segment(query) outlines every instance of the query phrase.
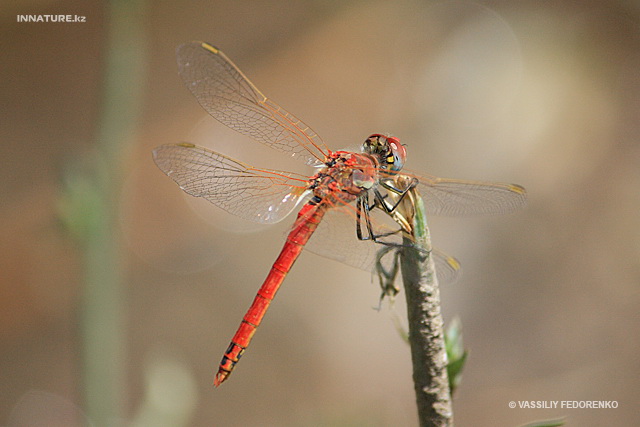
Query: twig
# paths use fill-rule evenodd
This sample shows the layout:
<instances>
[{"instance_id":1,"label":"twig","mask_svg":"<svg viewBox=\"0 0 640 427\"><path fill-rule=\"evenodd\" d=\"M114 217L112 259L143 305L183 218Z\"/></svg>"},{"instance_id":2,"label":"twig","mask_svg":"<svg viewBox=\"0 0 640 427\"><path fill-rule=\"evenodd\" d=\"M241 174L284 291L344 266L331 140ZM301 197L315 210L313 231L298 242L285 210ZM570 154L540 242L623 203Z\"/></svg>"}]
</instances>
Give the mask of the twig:
<instances>
[{"instance_id":1,"label":"twig","mask_svg":"<svg viewBox=\"0 0 640 427\"><path fill-rule=\"evenodd\" d=\"M117 217L124 163L128 157L141 106L145 59L144 27L142 23L144 0L114 0L108 3L107 14L108 28L103 91L94 152L67 170L65 192L60 201L61 218L82 245L84 280L80 324L84 398L87 416L96 426L121 425L126 397L123 393L125 376L124 363L124 334L122 261Z\"/></svg>"},{"instance_id":2,"label":"twig","mask_svg":"<svg viewBox=\"0 0 640 427\"><path fill-rule=\"evenodd\" d=\"M401 254L401 267L408 310L409 338L411 349L413 368L413 376L417 402L420 426L453 426L453 413L447 371L447 359L444 338L444 326L441 314L439 291L433 259L430 255L432 249L422 201L417 191L412 189L403 203L403 216L411 220L413 227L411 235L405 233L403 239L404 247Z\"/></svg>"}]
</instances>

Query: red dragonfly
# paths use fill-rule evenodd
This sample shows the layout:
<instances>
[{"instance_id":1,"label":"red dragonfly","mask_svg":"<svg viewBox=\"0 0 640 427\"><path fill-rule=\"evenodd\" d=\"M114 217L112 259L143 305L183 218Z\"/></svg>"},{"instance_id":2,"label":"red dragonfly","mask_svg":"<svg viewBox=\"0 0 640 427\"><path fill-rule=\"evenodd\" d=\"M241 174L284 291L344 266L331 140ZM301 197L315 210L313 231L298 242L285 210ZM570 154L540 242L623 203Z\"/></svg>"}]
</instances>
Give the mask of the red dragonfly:
<instances>
[{"instance_id":1,"label":"red dragonfly","mask_svg":"<svg viewBox=\"0 0 640 427\"><path fill-rule=\"evenodd\" d=\"M216 387L227 379L248 345L286 275L305 246L319 254L369 271L373 268L379 248L402 245L397 238L403 228L396 211L399 202L409 189L418 186L425 201L427 214L461 215L507 213L524 205L526 197L524 188L517 185L457 180L402 172L410 184L399 189L395 179L403 168L406 157L405 148L396 137L374 134L365 140L361 153L329 150L318 135L300 120L263 95L222 51L205 42L190 42L177 48L177 60L181 77L204 109L221 123L257 141L317 168L315 173L306 176L290 172L253 167L219 153L187 143L163 145L154 150L153 155L157 166L190 195L204 198L230 213L248 220L264 223L274 223L283 219L299 205L303 204L281 252L272 267L224 354L214 381ZM456 259L434 251L439 277L449 282L459 269ZM394 217L393 226L384 220ZM316 229L314 239L307 243Z\"/></svg>"}]
</instances>

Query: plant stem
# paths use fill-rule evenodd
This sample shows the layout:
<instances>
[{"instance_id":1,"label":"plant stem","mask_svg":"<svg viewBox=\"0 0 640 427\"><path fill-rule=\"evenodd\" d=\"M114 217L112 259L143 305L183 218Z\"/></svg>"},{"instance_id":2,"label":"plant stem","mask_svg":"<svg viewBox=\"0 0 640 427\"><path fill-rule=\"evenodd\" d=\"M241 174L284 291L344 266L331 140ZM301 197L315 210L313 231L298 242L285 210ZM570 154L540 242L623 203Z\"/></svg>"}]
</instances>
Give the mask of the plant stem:
<instances>
[{"instance_id":1,"label":"plant stem","mask_svg":"<svg viewBox=\"0 0 640 427\"><path fill-rule=\"evenodd\" d=\"M413 367L413 377L416 395L420 426L453 426L453 417L447 370L447 359L444 338L444 323L441 315L439 289L433 260L430 254L432 249L422 201L416 190L412 189L408 195L407 202L403 204L405 218L412 218L413 227L412 235L405 235L403 239L404 247L401 254L401 267L408 310L409 338Z\"/></svg>"},{"instance_id":2,"label":"plant stem","mask_svg":"<svg viewBox=\"0 0 640 427\"><path fill-rule=\"evenodd\" d=\"M95 155L87 178L91 188L90 203L77 203L89 219L86 227L79 237L83 245L84 281L81 320L83 380L86 413L91 422L101 426L123 425L122 407L125 401L123 357L124 353L124 307L121 252L117 218L123 169L133 140L140 108L144 73L144 27L142 23L143 0L112 0L107 7L107 43L101 113L97 130Z\"/></svg>"}]
</instances>

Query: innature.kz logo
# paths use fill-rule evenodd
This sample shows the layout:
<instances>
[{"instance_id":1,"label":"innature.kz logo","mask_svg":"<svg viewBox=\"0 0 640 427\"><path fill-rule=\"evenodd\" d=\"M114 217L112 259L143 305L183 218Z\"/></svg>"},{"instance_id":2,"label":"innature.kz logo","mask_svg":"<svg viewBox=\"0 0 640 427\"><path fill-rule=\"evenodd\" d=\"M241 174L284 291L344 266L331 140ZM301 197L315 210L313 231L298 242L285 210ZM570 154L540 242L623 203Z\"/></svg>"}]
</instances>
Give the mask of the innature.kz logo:
<instances>
[{"instance_id":1,"label":"innature.kz logo","mask_svg":"<svg viewBox=\"0 0 640 427\"><path fill-rule=\"evenodd\" d=\"M17 22L63 22L67 23L86 22L86 16L70 15L17 15Z\"/></svg>"}]
</instances>

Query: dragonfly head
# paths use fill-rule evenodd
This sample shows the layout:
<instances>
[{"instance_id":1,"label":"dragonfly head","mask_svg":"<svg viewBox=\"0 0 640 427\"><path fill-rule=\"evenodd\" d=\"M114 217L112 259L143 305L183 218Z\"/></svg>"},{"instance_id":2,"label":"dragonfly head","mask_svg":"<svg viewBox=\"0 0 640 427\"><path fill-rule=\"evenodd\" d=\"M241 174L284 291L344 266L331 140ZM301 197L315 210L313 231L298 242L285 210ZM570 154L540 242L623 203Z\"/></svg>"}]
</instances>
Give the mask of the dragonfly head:
<instances>
[{"instance_id":1,"label":"dragonfly head","mask_svg":"<svg viewBox=\"0 0 640 427\"><path fill-rule=\"evenodd\" d=\"M367 138L363 144L362 151L365 153L375 156L383 167L393 171L400 171L403 167L406 160L406 150L397 137L387 136L380 134L373 134Z\"/></svg>"}]
</instances>

